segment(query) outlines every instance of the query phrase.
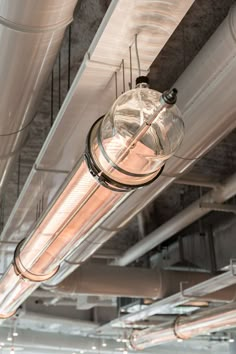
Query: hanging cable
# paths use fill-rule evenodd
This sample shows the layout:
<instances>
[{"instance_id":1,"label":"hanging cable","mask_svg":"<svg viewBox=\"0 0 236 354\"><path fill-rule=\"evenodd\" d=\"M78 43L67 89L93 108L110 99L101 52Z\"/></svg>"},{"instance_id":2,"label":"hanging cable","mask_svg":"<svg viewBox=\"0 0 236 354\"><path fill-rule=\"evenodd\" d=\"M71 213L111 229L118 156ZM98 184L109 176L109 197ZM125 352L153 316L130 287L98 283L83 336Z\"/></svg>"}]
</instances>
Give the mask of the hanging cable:
<instances>
[{"instance_id":1,"label":"hanging cable","mask_svg":"<svg viewBox=\"0 0 236 354\"><path fill-rule=\"evenodd\" d=\"M5 198L4 194L1 198L1 202L0 207L1 205L0 216L0 225L1 233L4 227L4 212L5 202Z\"/></svg>"},{"instance_id":2,"label":"hanging cable","mask_svg":"<svg viewBox=\"0 0 236 354\"><path fill-rule=\"evenodd\" d=\"M117 76L117 72L115 72L115 94L116 100L118 97L118 87Z\"/></svg>"},{"instance_id":3,"label":"hanging cable","mask_svg":"<svg viewBox=\"0 0 236 354\"><path fill-rule=\"evenodd\" d=\"M185 36L185 21L183 21L182 28L182 35L183 39L182 37L183 45L183 71L185 70L186 66L186 56L185 43L186 45Z\"/></svg>"},{"instance_id":4,"label":"hanging cable","mask_svg":"<svg viewBox=\"0 0 236 354\"><path fill-rule=\"evenodd\" d=\"M138 46L137 40L138 34L135 34L135 49L137 61L138 69L138 76L141 76L141 72L140 61L139 55Z\"/></svg>"},{"instance_id":5,"label":"hanging cable","mask_svg":"<svg viewBox=\"0 0 236 354\"><path fill-rule=\"evenodd\" d=\"M124 59L122 59L122 70L123 84L123 94L126 90L125 85L126 87L125 82L125 68Z\"/></svg>"},{"instance_id":6,"label":"hanging cable","mask_svg":"<svg viewBox=\"0 0 236 354\"><path fill-rule=\"evenodd\" d=\"M59 52L58 61L58 108L60 111L61 103L61 51Z\"/></svg>"},{"instance_id":7,"label":"hanging cable","mask_svg":"<svg viewBox=\"0 0 236 354\"><path fill-rule=\"evenodd\" d=\"M129 88L132 89L132 79L133 81L132 76L132 49L130 45L129 49L129 53L130 67L130 79Z\"/></svg>"},{"instance_id":8,"label":"hanging cable","mask_svg":"<svg viewBox=\"0 0 236 354\"><path fill-rule=\"evenodd\" d=\"M33 118L24 126L18 130L13 132L4 134L0 134L0 137L5 137L9 136L16 135L21 132L27 129L31 124L34 120L36 116L36 113Z\"/></svg>"},{"instance_id":9,"label":"hanging cable","mask_svg":"<svg viewBox=\"0 0 236 354\"><path fill-rule=\"evenodd\" d=\"M51 79L51 107L50 122L51 126L53 125L54 115L54 70L52 70Z\"/></svg>"},{"instance_id":10,"label":"hanging cable","mask_svg":"<svg viewBox=\"0 0 236 354\"><path fill-rule=\"evenodd\" d=\"M17 184L17 198L19 197L20 191L20 183L21 167L21 154L19 154L18 163L18 169Z\"/></svg>"},{"instance_id":11,"label":"hanging cable","mask_svg":"<svg viewBox=\"0 0 236 354\"><path fill-rule=\"evenodd\" d=\"M68 41L68 81L67 86L69 92L71 81L71 45L72 29L72 25L70 25L68 31L69 40Z\"/></svg>"}]
</instances>

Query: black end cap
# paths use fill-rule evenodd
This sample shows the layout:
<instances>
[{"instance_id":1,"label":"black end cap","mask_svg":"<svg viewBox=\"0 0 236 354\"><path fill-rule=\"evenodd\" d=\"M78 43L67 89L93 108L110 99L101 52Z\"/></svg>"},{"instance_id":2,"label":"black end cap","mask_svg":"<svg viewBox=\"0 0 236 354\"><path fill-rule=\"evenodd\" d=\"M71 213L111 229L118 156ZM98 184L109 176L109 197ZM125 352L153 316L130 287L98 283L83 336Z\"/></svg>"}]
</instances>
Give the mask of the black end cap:
<instances>
[{"instance_id":1,"label":"black end cap","mask_svg":"<svg viewBox=\"0 0 236 354\"><path fill-rule=\"evenodd\" d=\"M164 101L168 104L173 105L175 104L177 100L177 96L178 90L175 88L172 89L167 91L165 91L162 95L162 97Z\"/></svg>"},{"instance_id":2,"label":"black end cap","mask_svg":"<svg viewBox=\"0 0 236 354\"><path fill-rule=\"evenodd\" d=\"M149 80L147 76L140 76L136 78L136 85L140 84L145 83L149 85Z\"/></svg>"}]
</instances>

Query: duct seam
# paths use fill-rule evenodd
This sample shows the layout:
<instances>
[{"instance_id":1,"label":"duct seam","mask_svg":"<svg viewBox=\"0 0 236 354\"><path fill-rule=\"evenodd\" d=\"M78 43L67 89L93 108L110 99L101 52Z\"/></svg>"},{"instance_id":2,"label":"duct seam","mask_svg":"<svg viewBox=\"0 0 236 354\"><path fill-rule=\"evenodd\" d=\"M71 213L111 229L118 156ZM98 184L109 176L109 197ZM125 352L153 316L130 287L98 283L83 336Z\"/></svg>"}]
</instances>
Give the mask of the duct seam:
<instances>
[{"instance_id":1,"label":"duct seam","mask_svg":"<svg viewBox=\"0 0 236 354\"><path fill-rule=\"evenodd\" d=\"M73 17L72 17L61 22L53 25L42 27L38 27L26 26L15 23L6 19L2 17L0 17L0 25L2 25L11 29L15 31L27 33L41 33L52 32L63 28L68 26L73 20Z\"/></svg>"}]
</instances>

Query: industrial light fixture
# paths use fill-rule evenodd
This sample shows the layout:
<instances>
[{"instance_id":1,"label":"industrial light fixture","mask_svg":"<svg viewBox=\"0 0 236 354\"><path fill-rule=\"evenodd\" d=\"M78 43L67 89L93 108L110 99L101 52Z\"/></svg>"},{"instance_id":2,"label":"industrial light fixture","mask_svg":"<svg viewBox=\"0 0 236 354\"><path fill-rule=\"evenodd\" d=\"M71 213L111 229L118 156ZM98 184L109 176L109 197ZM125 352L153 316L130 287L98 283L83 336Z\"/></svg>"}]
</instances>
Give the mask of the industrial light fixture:
<instances>
[{"instance_id":1,"label":"industrial light fixture","mask_svg":"<svg viewBox=\"0 0 236 354\"><path fill-rule=\"evenodd\" d=\"M54 201L37 222L32 233L17 246L14 257L14 261L0 281L0 314L2 318L10 317L22 302L38 287L39 283L50 279L58 270L60 264L95 228L127 198L132 191L151 183L160 175L168 158L172 156L181 143L184 133L184 125L179 111L176 105L177 90L173 89L162 94L149 88L147 77L138 77L136 88L123 93L115 102L108 113L103 117L99 118L92 127L88 135L85 153L82 157L58 194Z\"/></svg>"}]
</instances>

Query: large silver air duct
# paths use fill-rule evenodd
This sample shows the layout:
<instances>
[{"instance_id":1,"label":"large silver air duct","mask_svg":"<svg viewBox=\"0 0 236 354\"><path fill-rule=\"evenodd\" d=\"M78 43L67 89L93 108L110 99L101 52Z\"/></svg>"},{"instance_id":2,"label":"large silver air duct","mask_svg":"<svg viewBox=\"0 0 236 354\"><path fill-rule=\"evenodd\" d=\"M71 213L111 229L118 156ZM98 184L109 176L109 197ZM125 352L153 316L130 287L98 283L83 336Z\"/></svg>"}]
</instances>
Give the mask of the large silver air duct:
<instances>
[{"instance_id":1,"label":"large silver air duct","mask_svg":"<svg viewBox=\"0 0 236 354\"><path fill-rule=\"evenodd\" d=\"M9 173L14 157L18 154L25 142L29 129L31 123L36 111L37 105L54 63L63 38L66 27L72 20L73 13L77 0L0 0L0 46L1 50L0 63L0 138L1 142L0 149L0 194L1 194Z\"/></svg>"}]
</instances>

